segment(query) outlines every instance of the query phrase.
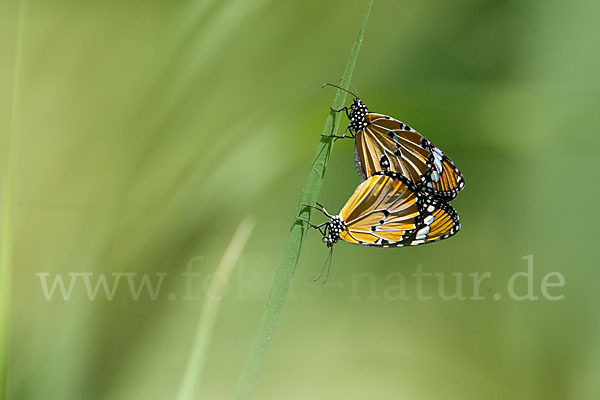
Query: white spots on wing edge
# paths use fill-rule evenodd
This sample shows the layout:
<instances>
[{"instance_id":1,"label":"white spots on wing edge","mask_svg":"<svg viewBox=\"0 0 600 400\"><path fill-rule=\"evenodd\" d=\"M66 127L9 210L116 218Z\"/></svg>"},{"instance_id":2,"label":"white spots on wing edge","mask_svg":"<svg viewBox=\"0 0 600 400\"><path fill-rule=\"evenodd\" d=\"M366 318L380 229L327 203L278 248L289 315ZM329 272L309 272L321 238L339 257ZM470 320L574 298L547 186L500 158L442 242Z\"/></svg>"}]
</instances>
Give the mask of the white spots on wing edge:
<instances>
[{"instance_id":1,"label":"white spots on wing edge","mask_svg":"<svg viewBox=\"0 0 600 400\"><path fill-rule=\"evenodd\" d=\"M441 159L434 157L434 164L436 169L438 173L442 173L443 170L441 162ZM434 154L435 156L435 153Z\"/></svg>"},{"instance_id":2,"label":"white spots on wing edge","mask_svg":"<svg viewBox=\"0 0 600 400\"><path fill-rule=\"evenodd\" d=\"M415 239L420 240L421 240L425 239L427 234L430 232L430 228L429 226L425 226L416 233Z\"/></svg>"}]
</instances>

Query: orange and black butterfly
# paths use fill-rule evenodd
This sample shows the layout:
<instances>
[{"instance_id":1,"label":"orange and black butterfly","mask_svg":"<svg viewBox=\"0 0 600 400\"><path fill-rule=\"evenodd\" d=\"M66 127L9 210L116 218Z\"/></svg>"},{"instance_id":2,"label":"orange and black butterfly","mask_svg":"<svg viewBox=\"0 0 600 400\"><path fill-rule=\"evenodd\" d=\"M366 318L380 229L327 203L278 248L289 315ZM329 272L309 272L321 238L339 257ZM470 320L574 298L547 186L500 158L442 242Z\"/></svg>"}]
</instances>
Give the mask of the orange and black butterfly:
<instances>
[{"instance_id":1,"label":"orange and black butterfly","mask_svg":"<svg viewBox=\"0 0 600 400\"><path fill-rule=\"evenodd\" d=\"M457 233L460 228L459 218L454 209L445 201L417 190L414 184L399 174L378 172L360 184L338 215L331 215L317 202L318 207L313 207L324 213L330 220L319 225L315 225L304 219L310 226L320 231L323 236L323 242L331 248L340 239L347 242L366 246L393 247L413 246L445 239Z\"/></svg>"},{"instance_id":2,"label":"orange and black butterfly","mask_svg":"<svg viewBox=\"0 0 600 400\"><path fill-rule=\"evenodd\" d=\"M404 176L421 189L436 197L446 200L453 200L465 185L463 176L453 161L436 146L408 125L387 115L372 113L355 93L345 90L355 97L350 108L345 107L335 112L345 111L350 122L343 136L333 136L339 138L346 138L346 131L350 132L350 137L355 138L355 159L357 170L363 181L377 172L395 172ZM324 84L339 88L344 89L332 84Z\"/></svg>"}]
</instances>

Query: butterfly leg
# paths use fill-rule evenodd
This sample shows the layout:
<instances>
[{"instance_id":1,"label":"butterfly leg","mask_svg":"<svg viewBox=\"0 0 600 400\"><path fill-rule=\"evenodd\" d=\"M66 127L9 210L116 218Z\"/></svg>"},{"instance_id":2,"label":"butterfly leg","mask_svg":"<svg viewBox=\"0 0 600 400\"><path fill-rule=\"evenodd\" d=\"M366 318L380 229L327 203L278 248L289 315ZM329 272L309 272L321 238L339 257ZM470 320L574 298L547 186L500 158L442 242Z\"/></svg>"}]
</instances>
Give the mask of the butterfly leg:
<instances>
[{"instance_id":1,"label":"butterfly leg","mask_svg":"<svg viewBox=\"0 0 600 400\"><path fill-rule=\"evenodd\" d=\"M320 211L329 218L332 218L332 214L331 216L324 207L324 206L317 202L315 204L319 207L313 207L316 209Z\"/></svg>"},{"instance_id":2,"label":"butterfly leg","mask_svg":"<svg viewBox=\"0 0 600 400\"><path fill-rule=\"evenodd\" d=\"M309 204L303 203L301 204L302 206L312 208L317 210L323 212L324 209L322 205L317 202L315 206Z\"/></svg>"},{"instance_id":3,"label":"butterfly leg","mask_svg":"<svg viewBox=\"0 0 600 400\"><path fill-rule=\"evenodd\" d=\"M309 220L296 216L295 218L300 221L302 221L308 224L311 228L318 229L318 226L311 223Z\"/></svg>"},{"instance_id":4,"label":"butterfly leg","mask_svg":"<svg viewBox=\"0 0 600 400\"><path fill-rule=\"evenodd\" d=\"M322 138L323 137L329 138L342 139L350 137L348 136L333 135L321 134Z\"/></svg>"},{"instance_id":5,"label":"butterfly leg","mask_svg":"<svg viewBox=\"0 0 600 400\"><path fill-rule=\"evenodd\" d=\"M331 216L324 207L324 206L317 202L316 201L316 206L314 206L307 204L303 203L302 205L306 207L312 208L317 210L321 212L326 216L329 218L332 218L332 214Z\"/></svg>"},{"instance_id":6,"label":"butterfly leg","mask_svg":"<svg viewBox=\"0 0 600 400\"><path fill-rule=\"evenodd\" d=\"M337 110L332 107L330 107L330 110L334 112L338 113L342 111L345 111L347 115L348 113L348 108L347 106L342 108L341 108Z\"/></svg>"},{"instance_id":7,"label":"butterfly leg","mask_svg":"<svg viewBox=\"0 0 600 400\"><path fill-rule=\"evenodd\" d=\"M329 222L325 222L319 225L315 225L310 222L309 220L296 216L295 218L300 221L302 221L308 224L308 226L314 229L317 229L321 234L325 236L325 233L322 227L328 223Z\"/></svg>"},{"instance_id":8,"label":"butterfly leg","mask_svg":"<svg viewBox=\"0 0 600 400\"><path fill-rule=\"evenodd\" d=\"M345 133L341 136L337 135L333 135L321 134L321 136L326 137L332 137L337 139L342 138L347 138L346 133L349 129L349 125L344 132ZM333 112L338 113L342 111L346 112L347 117L350 118L349 115L349 111L347 106L336 110L332 107L329 109ZM352 134L351 137L355 137Z\"/></svg>"},{"instance_id":9,"label":"butterfly leg","mask_svg":"<svg viewBox=\"0 0 600 400\"><path fill-rule=\"evenodd\" d=\"M320 203L316 202L316 206L304 203L301 204L302 206L314 209L319 211L329 218L333 218L332 217ZM327 222L324 223L319 225L318 227L320 227L327 224Z\"/></svg>"},{"instance_id":10,"label":"butterfly leg","mask_svg":"<svg viewBox=\"0 0 600 400\"><path fill-rule=\"evenodd\" d=\"M351 130L349 125L345 130L343 135L341 136L337 135L333 135L321 134L321 136L326 137L332 137L338 139L350 138L354 138L355 137ZM345 134L349 131L350 131L350 134L348 135Z\"/></svg>"}]
</instances>

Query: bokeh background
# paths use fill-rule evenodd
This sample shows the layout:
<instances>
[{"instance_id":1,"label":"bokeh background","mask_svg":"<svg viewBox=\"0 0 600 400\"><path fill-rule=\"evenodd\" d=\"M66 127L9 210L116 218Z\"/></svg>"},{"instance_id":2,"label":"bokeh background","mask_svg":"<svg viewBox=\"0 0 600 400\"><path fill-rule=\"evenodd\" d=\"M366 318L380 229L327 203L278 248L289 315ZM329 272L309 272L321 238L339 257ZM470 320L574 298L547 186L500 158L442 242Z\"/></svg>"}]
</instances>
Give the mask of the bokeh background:
<instances>
[{"instance_id":1,"label":"bokeh background","mask_svg":"<svg viewBox=\"0 0 600 400\"><path fill-rule=\"evenodd\" d=\"M232 276L229 290L222 302L200 386L201 399L231 399L267 295L309 166L335 91L319 85L340 78L364 10L365 2L236 0L216 1L31 1L25 25L15 168L15 243L8 364L7 399L175 399L192 343L205 288L239 222L250 214L257 225ZM341 243L335 248L332 275L327 286L312 282L328 254L317 233L309 232L292 287L255 392L256 399L596 399L600 397L599 280L597 247L600 78L599 24L600 3L593 1L375 1L353 80L368 107L408 122L451 156L464 172L467 186L453 204L460 214L463 228L452 240L408 249L372 249ZM67 302L57 293L47 302L37 273L64 274L72 272L108 274L123 272L145 274L167 273L156 301L143 292L135 302L124 279L110 302L102 292L91 302L80 279ZM4 160L11 114L18 10L17 1L0 4L0 126ZM353 142L336 142L319 199L333 212L339 210L359 182L353 166ZM426 279L423 290L432 300L416 300L413 274L420 265L425 272L445 273L447 293L455 291L452 273L462 273L464 295L473 296L470 273L492 273L480 288L485 300L443 301L435 278ZM538 301L515 301L505 294L510 275L527 270L526 255L534 255L533 289ZM549 289L552 295L566 295L560 302L541 298L540 283L548 272L559 272L566 278L564 287ZM198 300L182 300L186 289L181 273L195 256L193 293ZM405 275L407 300L394 298L397 272ZM521 279L516 290L524 294L527 285Z\"/></svg>"}]
</instances>

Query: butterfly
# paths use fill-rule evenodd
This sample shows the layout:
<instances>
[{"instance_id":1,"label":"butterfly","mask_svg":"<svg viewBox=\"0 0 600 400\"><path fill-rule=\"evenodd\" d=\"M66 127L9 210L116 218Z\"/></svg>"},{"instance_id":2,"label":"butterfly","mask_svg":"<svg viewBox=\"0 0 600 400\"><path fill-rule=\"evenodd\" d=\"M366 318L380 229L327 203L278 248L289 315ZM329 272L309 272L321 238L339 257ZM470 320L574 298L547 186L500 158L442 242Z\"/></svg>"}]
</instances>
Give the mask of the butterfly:
<instances>
[{"instance_id":1,"label":"butterfly","mask_svg":"<svg viewBox=\"0 0 600 400\"><path fill-rule=\"evenodd\" d=\"M463 175L453 161L436 146L408 125L387 115L372 113L360 99L354 93L333 84L327 83L322 86L332 86L349 92L354 98L352 105L335 111L345 111L350 122L343 136L332 136L338 138L355 137L355 163L359 176L364 180L378 172L392 172L402 174L421 189L434 196L447 201L454 199L465 184ZM346 136L348 130L350 135Z\"/></svg>"},{"instance_id":2,"label":"butterfly","mask_svg":"<svg viewBox=\"0 0 600 400\"><path fill-rule=\"evenodd\" d=\"M400 174L384 172L378 172L360 184L337 216L329 214L322 205L309 206L322 212L329 220L319 225L315 225L304 219L297 217L319 231L323 236L323 242L330 248L340 240L365 246L394 247L413 246L433 242L451 237L459 231L460 225L458 216L454 209L445 201L418 190L414 184Z\"/></svg>"}]
</instances>

